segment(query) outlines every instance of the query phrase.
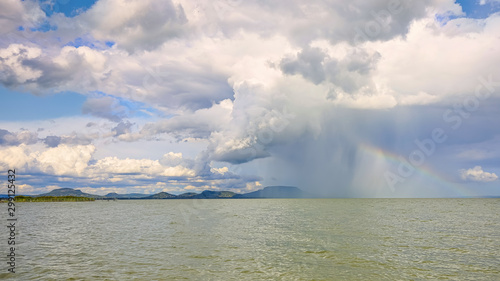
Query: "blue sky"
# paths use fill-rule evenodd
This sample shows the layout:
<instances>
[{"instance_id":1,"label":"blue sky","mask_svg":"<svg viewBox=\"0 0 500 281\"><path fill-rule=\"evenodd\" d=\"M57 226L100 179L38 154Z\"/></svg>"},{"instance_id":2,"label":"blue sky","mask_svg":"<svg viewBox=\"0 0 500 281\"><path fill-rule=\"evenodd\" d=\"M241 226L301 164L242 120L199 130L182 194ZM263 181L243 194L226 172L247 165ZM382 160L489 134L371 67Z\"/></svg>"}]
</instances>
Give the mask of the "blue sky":
<instances>
[{"instance_id":1,"label":"blue sky","mask_svg":"<svg viewBox=\"0 0 500 281\"><path fill-rule=\"evenodd\" d=\"M4 108L0 113L0 120L7 121L23 121L45 119L50 119L64 117L75 116L80 115L82 111L81 108L87 98L83 95L72 92L66 92L45 96L37 96L27 93L12 90L2 87L0 90L4 99L9 101L10 104L17 105L22 104L22 107L9 106Z\"/></svg>"},{"instance_id":2,"label":"blue sky","mask_svg":"<svg viewBox=\"0 0 500 281\"><path fill-rule=\"evenodd\" d=\"M467 17L476 18L487 18L492 14L500 11L500 2L496 1L466 0L458 0L457 3L459 3Z\"/></svg>"},{"instance_id":3,"label":"blue sky","mask_svg":"<svg viewBox=\"0 0 500 281\"><path fill-rule=\"evenodd\" d=\"M384 0L353 4L347 8L342 1L278 1L264 5L258 1L132 1L110 0L86 1L11 1L0 3L0 95L7 105L0 113L0 169L15 168L25 175L19 189L26 194L37 194L61 187L70 187L97 194L134 192L145 193L213 190L252 191L271 185L294 185L310 192L332 197L443 197L500 195L500 128L498 124L500 45L500 1L410 1L395 6Z\"/></svg>"},{"instance_id":4,"label":"blue sky","mask_svg":"<svg viewBox=\"0 0 500 281\"><path fill-rule=\"evenodd\" d=\"M83 13L91 7L97 0L80 0L76 1L72 0L37 0L41 8L45 13L49 17L55 13L61 13L68 17L73 17L79 14Z\"/></svg>"}]
</instances>

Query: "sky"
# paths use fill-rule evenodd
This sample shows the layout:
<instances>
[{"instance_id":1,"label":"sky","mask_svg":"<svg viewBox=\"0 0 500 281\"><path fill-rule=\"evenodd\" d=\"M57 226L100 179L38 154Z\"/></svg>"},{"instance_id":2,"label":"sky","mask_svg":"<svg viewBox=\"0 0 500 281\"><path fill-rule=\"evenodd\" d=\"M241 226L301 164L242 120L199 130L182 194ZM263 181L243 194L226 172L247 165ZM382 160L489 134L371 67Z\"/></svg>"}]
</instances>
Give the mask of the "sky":
<instances>
[{"instance_id":1,"label":"sky","mask_svg":"<svg viewBox=\"0 0 500 281\"><path fill-rule=\"evenodd\" d=\"M243 193L274 185L291 185L313 194L328 197L433 197L500 196L500 22L500 1L404 0L347 1L333 0L289 1L105 0L90 1L50 0L31 1L5 0L0 3L0 170L16 169L18 194L40 194L58 188L71 188L102 195L112 192L153 194L164 191L174 194L207 190L227 190Z\"/></svg>"}]
</instances>

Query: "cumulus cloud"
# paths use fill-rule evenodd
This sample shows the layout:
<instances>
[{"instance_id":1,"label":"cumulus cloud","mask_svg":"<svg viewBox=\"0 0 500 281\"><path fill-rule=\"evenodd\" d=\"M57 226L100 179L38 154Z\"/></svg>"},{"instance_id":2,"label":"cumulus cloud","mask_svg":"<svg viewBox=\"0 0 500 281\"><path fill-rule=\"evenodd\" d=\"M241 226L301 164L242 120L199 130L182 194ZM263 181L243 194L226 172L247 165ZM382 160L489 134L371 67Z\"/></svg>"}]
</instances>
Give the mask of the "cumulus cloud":
<instances>
[{"instance_id":1,"label":"cumulus cloud","mask_svg":"<svg viewBox=\"0 0 500 281\"><path fill-rule=\"evenodd\" d=\"M100 0L89 10L80 16L79 20L88 24L92 33L96 39L107 40L111 40L117 43L121 47L129 51L144 50L151 50L157 47L167 40L181 36L185 33L184 26L188 20L184 12L182 5L176 5L171 1L153 1L149 0L143 1L105 0Z\"/></svg>"},{"instance_id":2,"label":"cumulus cloud","mask_svg":"<svg viewBox=\"0 0 500 281\"><path fill-rule=\"evenodd\" d=\"M34 47L29 47L18 44L13 44L4 49L0 49L0 69L2 73L0 77L2 84L9 86L23 84L39 78L43 72L33 67L26 65L25 62L38 57L41 55L41 49Z\"/></svg>"},{"instance_id":3,"label":"cumulus cloud","mask_svg":"<svg viewBox=\"0 0 500 281\"><path fill-rule=\"evenodd\" d=\"M0 129L0 146L13 146L23 144L33 144L37 142L38 140L38 136L36 133L32 133L26 130L25 130L15 133L8 131L9 130Z\"/></svg>"},{"instance_id":4,"label":"cumulus cloud","mask_svg":"<svg viewBox=\"0 0 500 281\"><path fill-rule=\"evenodd\" d=\"M291 91L289 96L283 94L275 93L276 89L267 89L260 84L243 83L236 88L235 100L230 111L230 117L225 120L225 125L217 130L212 131L208 138L209 143L206 150L204 151L203 156L210 160L221 161L236 164L248 162L253 160L270 156L267 148L277 144L292 136L297 132L286 131L288 130L303 130L303 124L299 122L294 123L293 126L289 126L294 121L296 116L294 112L289 112L288 107L299 101L294 99Z\"/></svg>"},{"instance_id":5,"label":"cumulus cloud","mask_svg":"<svg viewBox=\"0 0 500 281\"><path fill-rule=\"evenodd\" d=\"M64 175L81 176L87 167L90 160L96 148L92 145L84 146L77 146L71 147L66 145L62 145L57 147L49 149L43 152L36 153L32 156L34 161L38 164L38 168L45 173L57 175Z\"/></svg>"},{"instance_id":6,"label":"cumulus cloud","mask_svg":"<svg viewBox=\"0 0 500 281\"><path fill-rule=\"evenodd\" d=\"M248 183L260 180L260 178L252 176L243 177L230 172L226 169L212 169L208 163L183 157L182 153L169 152L165 154L158 160L143 158L130 158L106 157L97 160L93 159L96 149L94 145L69 145L61 144L56 147L51 147L44 150L38 150L33 147L22 144L0 149L0 169L16 169L22 171L25 183L31 186L36 186L38 193L52 183L62 186L73 186L78 187L82 185L91 188L99 187L128 189L140 186L150 186L152 182L164 184L168 182L172 190L181 191L183 186L190 184L197 188L204 188L207 184L221 188L235 190L246 187ZM26 190L31 192L35 190L31 188ZM46 182L42 187L39 182Z\"/></svg>"},{"instance_id":7,"label":"cumulus cloud","mask_svg":"<svg viewBox=\"0 0 500 281\"><path fill-rule=\"evenodd\" d=\"M341 41L360 42L367 40L387 40L400 35L405 35L411 22L426 16L426 8L433 6L443 6L442 1L369 1L352 1L347 5L341 0L329 1L318 0L308 1L306 6L302 1L274 1L270 3L265 3L258 1L214 1L210 2L196 1L181 1L188 18L201 26L204 32L213 35L235 36L239 30L258 33L265 37L276 33L285 34L296 44L304 46L317 39L326 39L333 43L337 43ZM453 2L447 1L448 7ZM360 29L359 35L355 32Z\"/></svg>"},{"instance_id":8,"label":"cumulus cloud","mask_svg":"<svg viewBox=\"0 0 500 281\"><path fill-rule=\"evenodd\" d=\"M100 160L91 168L101 172L104 171L115 174L137 174L155 176L178 177L195 176L194 171L179 165L172 167L163 167L158 160L142 159L119 159L115 157L107 157Z\"/></svg>"},{"instance_id":9,"label":"cumulus cloud","mask_svg":"<svg viewBox=\"0 0 500 281\"><path fill-rule=\"evenodd\" d=\"M221 168L212 168L211 171L217 173L221 174L222 175L226 173L227 171L228 173L228 169L227 167L223 167Z\"/></svg>"},{"instance_id":10,"label":"cumulus cloud","mask_svg":"<svg viewBox=\"0 0 500 281\"><path fill-rule=\"evenodd\" d=\"M9 147L0 150L0 165L3 170L12 169L21 169L25 168L33 162L33 158L30 154L30 150L24 144L20 144L22 145Z\"/></svg>"},{"instance_id":11,"label":"cumulus cloud","mask_svg":"<svg viewBox=\"0 0 500 281\"><path fill-rule=\"evenodd\" d=\"M4 167L15 166L20 169L30 172L35 172L40 171L52 175L56 175L83 176L87 177L96 174L137 174L151 176L179 177L196 176L194 171L182 165L182 164L191 162L182 159L182 154L166 154L162 160L162 163L169 163L175 165L167 166L162 165L159 160L143 159L120 159L116 157L106 157L97 161L92 165L90 161L96 149L94 145L76 145L72 146L61 144L55 147L51 147L45 150L31 152L29 148L25 145L21 145L17 147L11 147L1 150L2 159L0 163ZM172 161L177 158L176 164Z\"/></svg>"},{"instance_id":12,"label":"cumulus cloud","mask_svg":"<svg viewBox=\"0 0 500 281\"><path fill-rule=\"evenodd\" d=\"M26 28L38 26L39 24L45 20L45 15L36 1L24 1L10 0L0 1L0 34L11 37L11 39L16 39L15 34L11 34L17 30L18 30L19 26L25 26Z\"/></svg>"},{"instance_id":13,"label":"cumulus cloud","mask_svg":"<svg viewBox=\"0 0 500 281\"><path fill-rule=\"evenodd\" d=\"M478 31L471 32L460 23L460 19L449 21L443 29L428 28L429 21L424 21L413 24L411 33L406 40L395 40L382 43L376 46L382 56L379 62L377 71L374 78L384 83L394 96L405 95L417 95L421 92L444 99L454 95L459 96L465 93L473 93L479 85L479 76L486 76L494 72L497 67L493 63L500 60L500 55L489 47L485 48L486 45L493 46L493 41L497 41L498 37L493 37L490 28L500 27L500 17L494 16L485 20L478 20L466 19L478 27ZM456 52L455 46L462 46L467 49L467 53L474 54L481 49L482 55L464 57L459 54L465 51ZM421 101L433 102L423 95ZM458 31L451 33L447 27L452 27ZM426 45L425 51L419 47L420 43ZM411 61L412 68L403 67Z\"/></svg>"},{"instance_id":14,"label":"cumulus cloud","mask_svg":"<svg viewBox=\"0 0 500 281\"><path fill-rule=\"evenodd\" d=\"M2 71L0 78L0 82L8 87L15 88L21 88L36 94L58 92L66 90L74 90L86 92L96 90L97 83L106 79L107 75L105 56L98 51L84 46L77 48L69 46L63 47L56 56L43 52L43 50L37 47L31 47L21 44L12 44L5 48L0 50L0 68Z\"/></svg>"},{"instance_id":15,"label":"cumulus cloud","mask_svg":"<svg viewBox=\"0 0 500 281\"><path fill-rule=\"evenodd\" d=\"M4 84L12 87L19 86L33 92L73 90L83 92L99 90L126 98L130 98L170 110L193 110L210 107L212 103L233 98L234 90L229 82L237 82L251 78L256 65L239 65L252 56L255 63L257 54L265 61L272 60L275 52L281 51L281 69L288 74L300 74L317 85L326 79L349 94L370 83L367 73L374 68L378 59L377 52L373 50L355 50L346 56L326 54L323 50L310 46L318 41L327 40L328 48L346 41L353 41L356 34L356 25L362 28L369 23L377 23L384 14L384 31L368 40L387 40L410 31L410 23L425 16L427 7L446 6L438 1L403 1L391 4L381 0L369 3L353 2L347 6L341 1L330 2L316 1L305 6L299 1L268 4L250 1L199 3L195 1L180 1L178 5L171 2L102 0L83 13L73 18L65 18L59 14L50 19L60 29L48 32L48 36L67 36L69 30L81 32L77 36L91 34L99 41L109 40L117 42L118 49L106 50L93 49L86 46L38 49L32 50L22 46L32 54L27 58L13 53L8 58L18 65L6 64L8 76L4 78ZM278 39L293 44L302 41L296 59L288 51L275 44ZM224 36L196 31L205 27L214 22ZM171 41L178 34L176 30L185 25L190 26L185 30L191 34ZM149 50L131 55L120 51L122 47L128 50ZM123 11L108 18L101 15L116 10ZM371 85L367 91L375 91L376 87ZM247 32L234 38L239 31ZM220 38L218 42L214 42L211 37ZM89 30L79 30L84 27Z\"/></svg>"},{"instance_id":16,"label":"cumulus cloud","mask_svg":"<svg viewBox=\"0 0 500 281\"><path fill-rule=\"evenodd\" d=\"M188 159L184 159L182 155L182 153L178 153L170 152L169 153L162 155L164 156L160 159L160 163L163 165L168 166L178 166L180 165L192 167L192 163L187 163L186 160Z\"/></svg>"},{"instance_id":17,"label":"cumulus cloud","mask_svg":"<svg viewBox=\"0 0 500 281\"><path fill-rule=\"evenodd\" d=\"M296 57L288 56L281 60L280 65L280 69L286 74L301 74L305 79L309 80L315 84L318 84L326 80L336 87L340 87L345 93L354 93L360 88L370 83L370 71L376 68L376 63L380 57L380 54L376 52L369 54L365 49L353 49L344 57L340 59L332 58L324 51L317 47L313 48L307 47L298 53Z\"/></svg>"},{"instance_id":18,"label":"cumulus cloud","mask_svg":"<svg viewBox=\"0 0 500 281\"><path fill-rule=\"evenodd\" d=\"M2 81L5 86L18 87L34 92L73 90L86 93L97 90L154 105L162 109L187 111L210 107L215 102L233 98L235 84L254 78L253 69L257 69L263 74L273 73L269 66L256 68L256 62L274 60L284 74L299 74L316 85L324 81L331 83L329 96L348 106L355 104L357 99L364 103L369 97L382 97L401 93L417 94L423 92L435 97L436 91L421 87L417 93L412 93L398 86L426 82L422 80L399 82L421 68L394 69L408 64L399 62L421 56L406 54L411 47L402 44L400 53L392 53L399 48L394 44L411 42L398 40L396 36L425 32L428 38L436 37L436 29L427 27L432 23L425 18L431 10L435 13L450 12L459 15L461 7L449 1L378 1L367 3L356 1L347 5L340 1L326 2L317 0L304 6L301 1L266 3L247 1L206 3L194 1L171 2L102 0L74 18L66 18L60 13L50 19L60 29L48 32L47 36L67 36L67 30L85 27L79 35L90 34L99 40L117 41L118 49L104 50L97 48L65 46L57 50L56 46L41 48L13 44L1 52L5 62L0 65L4 68ZM380 34L367 38L374 43L363 46L353 39L359 30L369 29L370 24L380 24ZM190 35L171 41L173 31L187 24ZM416 97L407 99L401 98L402 104L432 102L438 99ZM209 25L214 22L223 33L209 34L196 31ZM120 51L122 47L128 50L149 50L132 54ZM443 32L455 25L450 21L437 32ZM102 17L107 11L122 10L111 17ZM402 79L386 80L391 74L402 75ZM291 53L288 48L298 42L303 42ZM254 61L253 65L239 65L247 61L247 57ZM422 69L436 69L429 66L430 60ZM346 45L339 47L346 41L359 46ZM412 40L415 50L423 50ZM495 22L490 20L486 23L494 28ZM288 44L276 45L278 39ZM460 24L460 33L465 31L464 25ZM477 40L480 47L488 44ZM430 46L446 46L441 42ZM379 53L387 48L391 53ZM439 65L449 65L450 61L444 62ZM311 85L308 92L316 90ZM473 52L480 55L481 49ZM216 43L211 38L219 38ZM475 23L480 29L481 23Z\"/></svg>"},{"instance_id":19,"label":"cumulus cloud","mask_svg":"<svg viewBox=\"0 0 500 281\"><path fill-rule=\"evenodd\" d=\"M153 105L161 109L176 110L195 110L209 107L215 102L219 102L232 97L233 91L227 82L228 76L222 70L214 69L209 61L202 62L190 60L186 61L181 56L172 57L160 55L165 52L171 52L169 48L153 53L146 53L135 56L130 56L126 53L119 51L104 52L84 46L75 47L66 46L58 50L45 50L20 44L12 44L5 48L0 50L0 81L4 86L30 92L38 95L64 91L74 91L92 96L86 106L96 103L101 109L116 110L112 105L111 96L97 97L93 93L97 91L103 91L116 96ZM101 116L106 114L102 110L95 113ZM90 113L94 113L86 108ZM107 118L112 116L103 116Z\"/></svg>"},{"instance_id":20,"label":"cumulus cloud","mask_svg":"<svg viewBox=\"0 0 500 281\"><path fill-rule=\"evenodd\" d=\"M466 181L485 182L490 182L495 181L499 178L498 177L495 173L491 173L483 171L481 166L474 166L476 167L465 170L465 169L460 170L460 175L462 180Z\"/></svg>"},{"instance_id":21,"label":"cumulus cloud","mask_svg":"<svg viewBox=\"0 0 500 281\"><path fill-rule=\"evenodd\" d=\"M5 168L12 167L26 172L35 173L40 172L55 175L61 175L80 176L87 167L90 159L95 150L94 145L82 146L69 146L63 145L42 151L33 151L27 146L23 144L16 147L10 147L0 150L0 166Z\"/></svg>"}]
</instances>

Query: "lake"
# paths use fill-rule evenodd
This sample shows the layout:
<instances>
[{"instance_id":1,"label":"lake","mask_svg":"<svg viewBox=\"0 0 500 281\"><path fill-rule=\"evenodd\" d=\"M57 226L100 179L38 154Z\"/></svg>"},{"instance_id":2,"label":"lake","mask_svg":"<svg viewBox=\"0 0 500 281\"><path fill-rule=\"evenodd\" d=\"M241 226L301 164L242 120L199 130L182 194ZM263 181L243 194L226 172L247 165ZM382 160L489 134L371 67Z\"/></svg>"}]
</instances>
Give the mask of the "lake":
<instances>
[{"instance_id":1,"label":"lake","mask_svg":"<svg viewBox=\"0 0 500 281\"><path fill-rule=\"evenodd\" d=\"M500 199L226 199L206 200L146 200L79 202L17 203L16 274L6 273L7 231L4 226L1 235L2 270L0 279L27 280L425 280L430 279L453 280L500 280ZM7 205L1 203L0 218L7 226Z\"/></svg>"}]
</instances>

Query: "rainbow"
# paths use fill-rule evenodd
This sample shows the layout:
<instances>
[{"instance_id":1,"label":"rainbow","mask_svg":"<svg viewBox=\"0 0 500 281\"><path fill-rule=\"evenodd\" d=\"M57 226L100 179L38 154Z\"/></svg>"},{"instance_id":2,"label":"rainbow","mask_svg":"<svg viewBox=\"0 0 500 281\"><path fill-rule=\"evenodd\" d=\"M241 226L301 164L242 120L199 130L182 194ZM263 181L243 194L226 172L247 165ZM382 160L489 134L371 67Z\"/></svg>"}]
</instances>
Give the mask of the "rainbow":
<instances>
[{"instance_id":1,"label":"rainbow","mask_svg":"<svg viewBox=\"0 0 500 281\"><path fill-rule=\"evenodd\" d=\"M454 194L453 196L461 197L476 196L472 192L463 185L457 183L443 175L439 174L436 170L428 168L425 164L418 166L414 166L415 172L408 178L415 177L417 174L437 188L443 189L449 194ZM359 145L360 150L370 155L380 161L384 161L394 167L397 167L403 163L402 158L406 160L408 156L398 155L390 151L379 148L365 142L360 142Z\"/></svg>"}]
</instances>

